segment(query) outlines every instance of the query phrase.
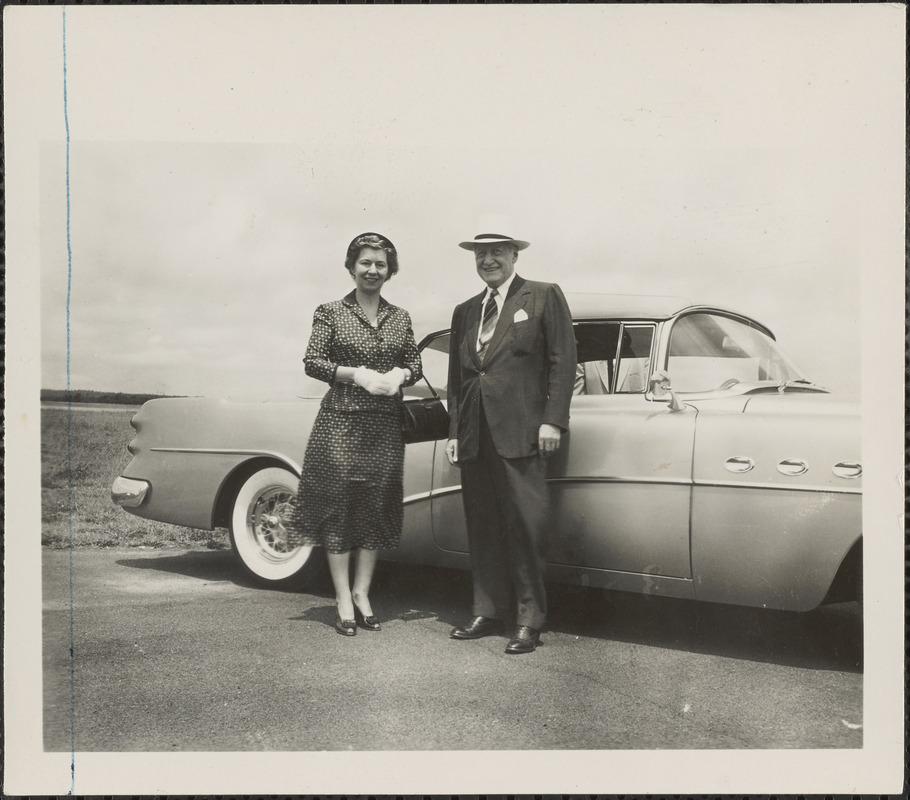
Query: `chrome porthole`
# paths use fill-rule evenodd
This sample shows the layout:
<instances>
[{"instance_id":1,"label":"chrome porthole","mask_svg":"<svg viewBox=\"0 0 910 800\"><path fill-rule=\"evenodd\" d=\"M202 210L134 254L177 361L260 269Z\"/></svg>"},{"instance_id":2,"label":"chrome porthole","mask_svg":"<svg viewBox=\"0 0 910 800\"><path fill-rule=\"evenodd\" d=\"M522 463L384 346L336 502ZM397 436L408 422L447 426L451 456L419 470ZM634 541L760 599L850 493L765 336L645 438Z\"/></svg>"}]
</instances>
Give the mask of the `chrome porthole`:
<instances>
[{"instance_id":1,"label":"chrome porthole","mask_svg":"<svg viewBox=\"0 0 910 800\"><path fill-rule=\"evenodd\" d=\"M806 473L809 468L807 462L799 459L783 459L777 465L777 470L782 474L789 476L798 476Z\"/></svg>"},{"instance_id":2,"label":"chrome porthole","mask_svg":"<svg viewBox=\"0 0 910 800\"><path fill-rule=\"evenodd\" d=\"M730 472L739 474L748 472L754 468L755 464L752 458L745 456L729 457L724 463L725 468Z\"/></svg>"},{"instance_id":3,"label":"chrome porthole","mask_svg":"<svg viewBox=\"0 0 910 800\"><path fill-rule=\"evenodd\" d=\"M859 462L847 461L837 462L833 467L832 471L836 476L847 479L855 479L862 476L862 466Z\"/></svg>"}]
</instances>

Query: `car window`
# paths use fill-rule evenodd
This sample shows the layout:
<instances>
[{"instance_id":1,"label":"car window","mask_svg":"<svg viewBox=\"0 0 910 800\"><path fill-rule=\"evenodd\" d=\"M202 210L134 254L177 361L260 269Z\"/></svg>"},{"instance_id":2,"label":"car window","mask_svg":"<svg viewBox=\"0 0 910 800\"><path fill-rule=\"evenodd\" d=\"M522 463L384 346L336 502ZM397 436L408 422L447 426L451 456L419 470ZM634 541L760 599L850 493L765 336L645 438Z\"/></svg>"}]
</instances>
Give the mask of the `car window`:
<instances>
[{"instance_id":1,"label":"car window","mask_svg":"<svg viewBox=\"0 0 910 800\"><path fill-rule=\"evenodd\" d=\"M448 359L450 334L446 332L435 337L425 344L421 352L422 369L425 377L441 397L445 397L448 377ZM414 397L426 397L431 395L426 380L422 380L406 390L406 395Z\"/></svg>"},{"instance_id":2,"label":"car window","mask_svg":"<svg viewBox=\"0 0 910 800\"><path fill-rule=\"evenodd\" d=\"M617 393L627 394L644 392L647 386L654 329L652 324L634 324L615 322L580 322L575 325L578 367L576 371L574 394L579 395L593 395Z\"/></svg>"},{"instance_id":3,"label":"car window","mask_svg":"<svg viewBox=\"0 0 910 800\"><path fill-rule=\"evenodd\" d=\"M617 373L615 392L619 394L624 393L641 393L646 391L650 369L651 350L654 333L654 325L630 325L624 324L622 332L622 345Z\"/></svg>"},{"instance_id":4,"label":"car window","mask_svg":"<svg viewBox=\"0 0 910 800\"><path fill-rule=\"evenodd\" d=\"M674 325L670 335L667 369L671 377L674 389L679 392L702 392L728 388L741 382L798 380L801 375L771 337L761 330L742 321L716 314L694 313L680 318Z\"/></svg>"}]
</instances>

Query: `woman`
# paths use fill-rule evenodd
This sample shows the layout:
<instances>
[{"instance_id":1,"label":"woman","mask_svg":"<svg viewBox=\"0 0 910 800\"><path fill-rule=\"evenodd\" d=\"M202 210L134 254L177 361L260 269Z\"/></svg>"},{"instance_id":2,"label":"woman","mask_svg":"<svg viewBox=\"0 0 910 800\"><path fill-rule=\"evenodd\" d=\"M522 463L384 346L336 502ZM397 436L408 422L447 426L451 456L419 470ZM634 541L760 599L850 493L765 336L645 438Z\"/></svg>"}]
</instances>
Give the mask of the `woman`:
<instances>
[{"instance_id":1,"label":"woman","mask_svg":"<svg viewBox=\"0 0 910 800\"><path fill-rule=\"evenodd\" d=\"M380 297L383 285L398 271L397 250L386 237L370 232L357 236L348 246L345 265L356 286L345 298L317 307L304 361L306 374L329 383L307 445L294 515L291 521L291 542L325 547L336 595L337 613L335 628L341 635L354 636L358 627L377 632L382 627L374 615L368 595L379 550L397 547L402 529L403 467L404 449L400 421L400 387L413 385L423 374L409 314ZM351 551L357 550L353 587L350 581Z\"/></svg>"}]
</instances>

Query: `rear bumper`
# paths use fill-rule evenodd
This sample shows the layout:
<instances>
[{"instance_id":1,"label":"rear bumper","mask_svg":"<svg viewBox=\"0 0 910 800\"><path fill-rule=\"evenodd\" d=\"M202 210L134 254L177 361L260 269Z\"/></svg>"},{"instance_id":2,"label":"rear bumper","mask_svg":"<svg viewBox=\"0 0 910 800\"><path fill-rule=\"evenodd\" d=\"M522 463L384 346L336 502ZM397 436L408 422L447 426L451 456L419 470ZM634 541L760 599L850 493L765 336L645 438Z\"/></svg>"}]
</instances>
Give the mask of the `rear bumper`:
<instances>
[{"instance_id":1,"label":"rear bumper","mask_svg":"<svg viewBox=\"0 0 910 800\"><path fill-rule=\"evenodd\" d=\"M126 508L135 508L141 506L145 501L151 487L147 481L133 479L120 476L114 480L111 490L111 500L115 505Z\"/></svg>"}]
</instances>

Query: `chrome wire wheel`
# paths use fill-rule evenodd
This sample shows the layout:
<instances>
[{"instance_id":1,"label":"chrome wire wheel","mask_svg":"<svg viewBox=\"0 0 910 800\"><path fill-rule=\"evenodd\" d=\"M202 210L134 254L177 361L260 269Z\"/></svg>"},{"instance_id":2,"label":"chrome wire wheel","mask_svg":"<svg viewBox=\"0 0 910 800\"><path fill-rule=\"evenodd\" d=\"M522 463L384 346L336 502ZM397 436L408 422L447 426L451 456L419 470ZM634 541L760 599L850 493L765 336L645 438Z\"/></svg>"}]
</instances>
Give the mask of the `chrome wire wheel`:
<instances>
[{"instance_id":1,"label":"chrome wire wheel","mask_svg":"<svg viewBox=\"0 0 910 800\"><path fill-rule=\"evenodd\" d=\"M255 472L244 483L237 494L232 511L230 532L233 547L247 572L261 582L284 581L295 576L303 570L312 552L312 546L294 546L289 541L289 527L298 479L291 471L278 467L269 467Z\"/></svg>"},{"instance_id":2,"label":"chrome wire wheel","mask_svg":"<svg viewBox=\"0 0 910 800\"><path fill-rule=\"evenodd\" d=\"M295 549L289 545L287 528L293 508L294 495L284 487L277 486L268 488L255 498L248 509L247 526L253 537L262 549L264 557L284 560Z\"/></svg>"}]
</instances>

